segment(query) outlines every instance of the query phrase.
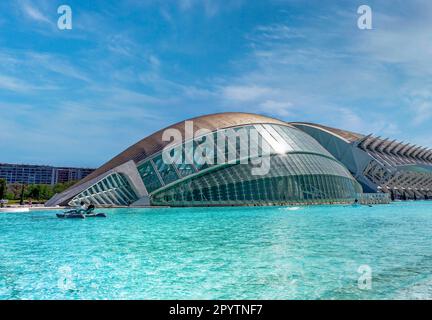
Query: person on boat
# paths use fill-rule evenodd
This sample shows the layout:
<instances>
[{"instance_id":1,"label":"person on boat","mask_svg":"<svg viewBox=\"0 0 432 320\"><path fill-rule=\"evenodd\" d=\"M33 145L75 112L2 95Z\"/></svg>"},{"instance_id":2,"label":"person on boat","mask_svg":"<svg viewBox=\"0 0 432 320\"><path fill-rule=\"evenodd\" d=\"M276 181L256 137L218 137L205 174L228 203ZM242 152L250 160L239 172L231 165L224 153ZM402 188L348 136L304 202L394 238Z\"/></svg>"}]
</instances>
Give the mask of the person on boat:
<instances>
[{"instance_id":1,"label":"person on boat","mask_svg":"<svg viewBox=\"0 0 432 320\"><path fill-rule=\"evenodd\" d=\"M91 203L90 203L86 210L85 214L89 214L93 213L93 212L95 208L95 206Z\"/></svg>"},{"instance_id":2,"label":"person on boat","mask_svg":"<svg viewBox=\"0 0 432 320\"><path fill-rule=\"evenodd\" d=\"M76 209L76 213L86 213L87 209L87 207L84 201L81 201L79 206Z\"/></svg>"}]
</instances>

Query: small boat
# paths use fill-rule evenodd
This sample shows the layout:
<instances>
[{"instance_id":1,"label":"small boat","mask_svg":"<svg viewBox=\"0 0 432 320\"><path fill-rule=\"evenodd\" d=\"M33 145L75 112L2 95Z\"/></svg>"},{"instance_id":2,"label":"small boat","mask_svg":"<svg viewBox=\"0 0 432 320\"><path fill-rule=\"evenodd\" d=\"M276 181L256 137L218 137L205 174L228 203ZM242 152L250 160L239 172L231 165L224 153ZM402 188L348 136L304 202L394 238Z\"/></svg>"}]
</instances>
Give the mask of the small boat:
<instances>
[{"instance_id":1,"label":"small boat","mask_svg":"<svg viewBox=\"0 0 432 320\"><path fill-rule=\"evenodd\" d=\"M84 219L85 217L85 215L81 213L58 213L55 215L59 218L79 218Z\"/></svg>"},{"instance_id":2,"label":"small boat","mask_svg":"<svg viewBox=\"0 0 432 320\"><path fill-rule=\"evenodd\" d=\"M87 209L88 210L73 210L67 211L63 213L58 213L56 214L58 218L77 218L84 219L90 217L106 217L106 213L94 213L95 206L91 204Z\"/></svg>"},{"instance_id":3,"label":"small boat","mask_svg":"<svg viewBox=\"0 0 432 320\"><path fill-rule=\"evenodd\" d=\"M59 218L80 218L82 219L92 217L106 217L106 214L104 213L92 213L88 214L78 213L58 213L55 215Z\"/></svg>"}]
</instances>

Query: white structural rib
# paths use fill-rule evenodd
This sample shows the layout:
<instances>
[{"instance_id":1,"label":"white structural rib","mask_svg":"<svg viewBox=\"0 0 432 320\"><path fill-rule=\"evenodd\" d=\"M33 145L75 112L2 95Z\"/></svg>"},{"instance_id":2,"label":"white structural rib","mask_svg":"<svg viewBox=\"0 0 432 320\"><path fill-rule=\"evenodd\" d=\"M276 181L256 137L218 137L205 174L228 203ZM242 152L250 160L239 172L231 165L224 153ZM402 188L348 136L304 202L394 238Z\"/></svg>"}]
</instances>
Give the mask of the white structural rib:
<instances>
[{"instance_id":1,"label":"white structural rib","mask_svg":"<svg viewBox=\"0 0 432 320\"><path fill-rule=\"evenodd\" d=\"M403 148L400 149L398 153L400 154L398 155L405 156L405 152L410 148L411 148L411 146L408 142L407 144L405 144Z\"/></svg>"},{"instance_id":2,"label":"white structural rib","mask_svg":"<svg viewBox=\"0 0 432 320\"><path fill-rule=\"evenodd\" d=\"M393 140L383 149L383 153L384 152L388 154L390 154L392 149L394 149L397 145L398 147L398 143L397 140Z\"/></svg>"},{"instance_id":3,"label":"white structural rib","mask_svg":"<svg viewBox=\"0 0 432 320\"><path fill-rule=\"evenodd\" d=\"M379 136L375 138L374 137L372 142L369 146L369 150L374 151L376 150L376 148L379 144L381 140L380 141L380 136Z\"/></svg>"},{"instance_id":4,"label":"white structural rib","mask_svg":"<svg viewBox=\"0 0 432 320\"><path fill-rule=\"evenodd\" d=\"M361 149L366 150L368 146L372 141L372 134L370 134L360 140L358 143L358 145Z\"/></svg>"},{"instance_id":5,"label":"white structural rib","mask_svg":"<svg viewBox=\"0 0 432 320\"><path fill-rule=\"evenodd\" d=\"M400 155L399 152L404 146L405 146L403 142L399 142L391 151L394 155Z\"/></svg>"}]
</instances>

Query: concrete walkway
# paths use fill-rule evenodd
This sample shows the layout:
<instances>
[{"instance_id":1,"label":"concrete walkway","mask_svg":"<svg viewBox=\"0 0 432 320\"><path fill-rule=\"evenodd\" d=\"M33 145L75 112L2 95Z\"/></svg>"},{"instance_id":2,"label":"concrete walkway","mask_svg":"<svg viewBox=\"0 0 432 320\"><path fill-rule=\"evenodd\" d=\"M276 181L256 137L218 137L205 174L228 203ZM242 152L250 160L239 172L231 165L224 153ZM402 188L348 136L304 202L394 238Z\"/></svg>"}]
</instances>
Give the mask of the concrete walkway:
<instances>
[{"instance_id":1,"label":"concrete walkway","mask_svg":"<svg viewBox=\"0 0 432 320\"><path fill-rule=\"evenodd\" d=\"M27 205L23 205L25 206L12 206L8 207L0 208L0 213L21 213L33 211L37 211L54 210L62 210L66 208L64 207L51 207L37 206L33 206L31 207Z\"/></svg>"}]
</instances>

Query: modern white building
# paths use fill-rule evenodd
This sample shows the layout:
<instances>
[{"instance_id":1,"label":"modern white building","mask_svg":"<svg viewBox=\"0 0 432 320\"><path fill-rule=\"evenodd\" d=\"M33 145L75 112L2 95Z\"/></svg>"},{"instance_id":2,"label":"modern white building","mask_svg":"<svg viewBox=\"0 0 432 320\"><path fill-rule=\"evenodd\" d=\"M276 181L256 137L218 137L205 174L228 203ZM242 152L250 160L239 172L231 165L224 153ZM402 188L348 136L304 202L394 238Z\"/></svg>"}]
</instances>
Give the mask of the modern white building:
<instances>
[{"instance_id":1,"label":"modern white building","mask_svg":"<svg viewBox=\"0 0 432 320\"><path fill-rule=\"evenodd\" d=\"M66 191L53 197L46 205L75 205L83 201L92 203L98 206L137 205L176 206L224 206L247 205L282 205L287 204L352 202L362 194L362 188L346 167L310 135L286 122L260 115L244 113L223 113L203 116L188 120L193 123L193 139L187 136L186 122L181 122L152 134L127 149L100 167L87 177ZM230 149L238 156L236 161L205 163L195 154L192 158L184 152L188 145L195 148L208 139L216 143L212 153L214 157L222 155L225 159ZM240 139L232 141L228 140L219 145L220 137L227 132L246 132L247 145L250 150L257 148L259 152L255 156L250 153L246 156L242 156ZM169 152L180 149L186 161L172 164L163 161L162 152ZM255 163L265 160L263 150L268 147L269 170L263 174L257 175L252 172ZM162 137L167 130L177 130L183 139L176 144L171 144Z\"/></svg>"},{"instance_id":2,"label":"modern white building","mask_svg":"<svg viewBox=\"0 0 432 320\"><path fill-rule=\"evenodd\" d=\"M432 150L422 147L310 123L290 123L260 115L245 113L220 113L193 118L161 130L145 138L128 148L67 190L49 200L46 205L76 205L82 201L100 206L152 205L157 206L218 206L347 203L368 198L382 203L394 199L432 199ZM186 151L188 145L198 149L204 141L213 141L215 144L211 153L215 160L210 163L201 160L204 156L189 155ZM270 166L268 171L260 175L253 174L254 163L264 160L263 149L267 146ZM174 153L180 149L183 162L170 164L164 161L163 152ZM176 130L182 138L175 143L163 140L163 134L171 130ZM240 133L246 132L247 148L260 152L242 155ZM236 161L219 163L217 156L226 158L230 149L237 156ZM227 131L240 135L234 139L218 143ZM187 123L193 123L193 133L188 136Z\"/></svg>"},{"instance_id":3,"label":"modern white building","mask_svg":"<svg viewBox=\"0 0 432 320\"><path fill-rule=\"evenodd\" d=\"M344 164L362 186L365 192L380 192L389 193L392 199L432 199L432 150L428 148L401 142L388 138L375 137L371 134L367 135L360 134L310 123L292 123L292 125L310 135L316 140L337 159Z\"/></svg>"}]
</instances>

